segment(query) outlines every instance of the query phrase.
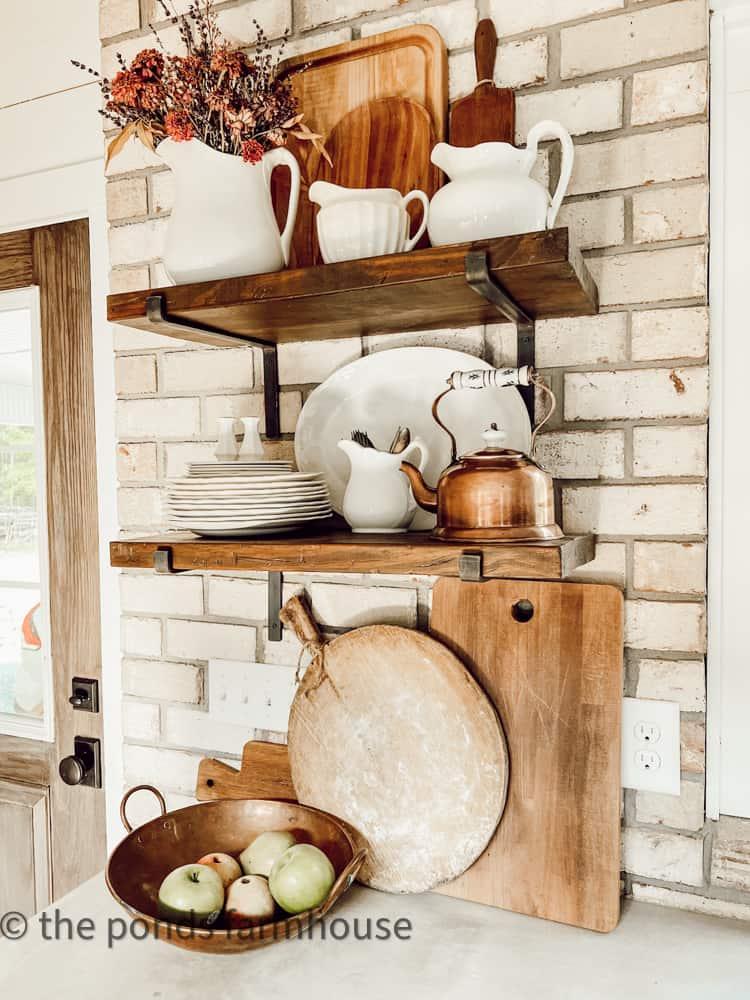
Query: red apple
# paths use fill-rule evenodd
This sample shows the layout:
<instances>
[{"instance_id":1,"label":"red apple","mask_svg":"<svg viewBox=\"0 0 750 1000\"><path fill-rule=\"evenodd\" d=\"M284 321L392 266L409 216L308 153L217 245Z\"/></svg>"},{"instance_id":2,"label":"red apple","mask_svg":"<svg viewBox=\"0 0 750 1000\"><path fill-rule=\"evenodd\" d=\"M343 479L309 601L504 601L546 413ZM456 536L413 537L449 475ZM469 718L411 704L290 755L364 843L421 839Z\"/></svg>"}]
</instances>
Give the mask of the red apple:
<instances>
[{"instance_id":1,"label":"red apple","mask_svg":"<svg viewBox=\"0 0 750 1000\"><path fill-rule=\"evenodd\" d=\"M226 898L225 914L228 925L233 928L241 928L260 925L272 920L276 908L265 878L257 875L246 875L234 881L229 887Z\"/></svg>"},{"instance_id":2,"label":"red apple","mask_svg":"<svg viewBox=\"0 0 750 1000\"><path fill-rule=\"evenodd\" d=\"M225 890L237 879L242 875L242 871L238 862L231 856L225 853L217 852L203 856L197 863L211 868L217 872L221 878Z\"/></svg>"}]
</instances>

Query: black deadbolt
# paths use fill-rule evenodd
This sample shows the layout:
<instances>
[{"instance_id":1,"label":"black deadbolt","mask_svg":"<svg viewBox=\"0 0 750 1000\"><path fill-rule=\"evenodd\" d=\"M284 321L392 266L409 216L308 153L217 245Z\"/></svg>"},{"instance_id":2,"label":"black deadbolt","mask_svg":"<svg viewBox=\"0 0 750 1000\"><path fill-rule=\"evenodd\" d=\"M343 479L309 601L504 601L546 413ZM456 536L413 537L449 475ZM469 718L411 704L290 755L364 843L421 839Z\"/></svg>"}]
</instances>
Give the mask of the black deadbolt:
<instances>
[{"instance_id":1,"label":"black deadbolt","mask_svg":"<svg viewBox=\"0 0 750 1000\"><path fill-rule=\"evenodd\" d=\"M534 614L534 605L527 599L518 600L512 607L511 612L513 619L520 623L525 623L531 620Z\"/></svg>"},{"instance_id":2,"label":"black deadbolt","mask_svg":"<svg viewBox=\"0 0 750 1000\"><path fill-rule=\"evenodd\" d=\"M68 700L75 710L91 712L95 713L99 711L99 699L98 680L79 677L72 678L72 693Z\"/></svg>"}]
</instances>

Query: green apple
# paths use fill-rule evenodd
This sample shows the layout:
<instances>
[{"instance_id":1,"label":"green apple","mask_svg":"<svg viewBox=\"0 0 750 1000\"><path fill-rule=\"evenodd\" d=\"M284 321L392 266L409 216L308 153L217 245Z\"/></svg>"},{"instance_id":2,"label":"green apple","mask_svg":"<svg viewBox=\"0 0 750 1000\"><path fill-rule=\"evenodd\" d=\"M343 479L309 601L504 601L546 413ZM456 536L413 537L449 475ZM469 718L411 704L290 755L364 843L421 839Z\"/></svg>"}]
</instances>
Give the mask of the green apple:
<instances>
[{"instance_id":1,"label":"green apple","mask_svg":"<svg viewBox=\"0 0 750 1000\"><path fill-rule=\"evenodd\" d=\"M275 908L275 904L268 887L267 879L258 875L241 876L231 884L227 892L225 910L227 921L230 927L236 928L261 925L273 919Z\"/></svg>"},{"instance_id":2,"label":"green apple","mask_svg":"<svg viewBox=\"0 0 750 1000\"><path fill-rule=\"evenodd\" d=\"M269 888L274 899L288 913L296 914L319 906L327 896L335 880L334 868L325 853L315 846L308 844L298 844L289 848L275 863L269 876Z\"/></svg>"},{"instance_id":3,"label":"green apple","mask_svg":"<svg viewBox=\"0 0 750 1000\"><path fill-rule=\"evenodd\" d=\"M214 869L221 877L224 888L227 889L229 885L241 876L242 872L239 864L233 857L225 853L218 852L202 856L196 864L205 865Z\"/></svg>"},{"instance_id":4,"label":"green apple","mask_svg":"<svg viewBox=\"0 0 750 1000\"><path fill-rule=\"evenodd\" d=\"M296 843L296 839L293 834L287 831L269 831L258 835L240 855L239 859L242 870L246 875L255 874L268 877L275 863L283 853Z\"/></svg>"},{"instance_id":5,"label":"green apple","mask_svg":"<svg viewBox=\"0 0 750 1000\"><path fill-rule=\"evenodd\" d=\"M167 875L161 884L158 895L160 916L166 920L198 926L210 927L219 918L224 902L224 888L221 877L214 869L202 864L187 864L175 869Z\"/></svg>"}]
</instances>

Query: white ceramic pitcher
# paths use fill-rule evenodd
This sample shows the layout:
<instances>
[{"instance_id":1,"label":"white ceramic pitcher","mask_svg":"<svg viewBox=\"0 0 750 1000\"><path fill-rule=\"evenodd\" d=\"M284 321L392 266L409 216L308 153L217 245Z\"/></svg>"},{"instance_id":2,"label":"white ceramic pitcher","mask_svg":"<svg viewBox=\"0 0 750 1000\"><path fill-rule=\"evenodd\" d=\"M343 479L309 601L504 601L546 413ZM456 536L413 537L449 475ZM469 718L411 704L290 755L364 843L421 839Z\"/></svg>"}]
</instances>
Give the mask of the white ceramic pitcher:
<instances>
[{"instance_id":1,"label":"white ceramic pitcher","mask_svg":"<svg viewBox=\"0 0 750 1000\"><path fill-rule=\"evenodd\" d=\"M418 468L423 471L429 459L428 449L422 440L416 437L401 453L380 451L370 447L364 447L353 440L345 439L339 441L338 446L349 457L351 469L350 476L343 499L343 513L353 532L405 532L418 509L408 480L400 471L400 464L416 452L420 453Z\"/></svg>"},{"instance_id":2,"label":"white ceramic pitcher","mask_svg":"<svg viewBox=\"0 0 750 1000\"><path fill-rule=\"evenodd\" d=\"M451 244L541 230L553 226L571 176L575 149L569 134L560 123L544 120L529 130L526 149L518 149L509 143L489 142L465 148L439 143L432 150L431 161L450 176L450 182L436 192L430 203L428 230L432 245ZM551 138L558 139L562 147L560 178L552 198L544 186L529 176L538 156L538 142Z\"/></svg>"},{"instance_id":3,"label":"white ceramic pitcher","mask_svg":"<svg viewBox=\"0 0 750 1000\"><path fill-rule=\"evenodd\" d=\"M258 164L247 163L239 156L217 151L197 140L178 142L166 138L158 147L158 154L172 169L175 180L175 204L169 221L164 257L164 265L172 280L178 284L271 272L283 269L288 261L300 190L300 170L293 153L281 147L265 153ZM270 184L273 168L282 164L291 171L289 207L283 232L279 232L271 200Z\"/></svg>"}]
</instances>

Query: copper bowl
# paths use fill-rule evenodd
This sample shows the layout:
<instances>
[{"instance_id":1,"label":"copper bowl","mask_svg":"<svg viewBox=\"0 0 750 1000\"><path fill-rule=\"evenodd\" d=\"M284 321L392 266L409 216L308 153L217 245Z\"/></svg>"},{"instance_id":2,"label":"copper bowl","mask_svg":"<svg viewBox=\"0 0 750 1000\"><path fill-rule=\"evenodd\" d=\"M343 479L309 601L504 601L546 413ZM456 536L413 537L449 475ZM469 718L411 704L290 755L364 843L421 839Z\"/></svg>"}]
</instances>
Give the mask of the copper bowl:
<instances>
[{"instance_id":1,"label":"copper bowl","mask_svg":"<svg viewBox=\"0 0 750 1000\"><path fill-rule=\"evenodd\" d=\"M112 853L106 869L106 883L111 893L133 919L148 927L150 936L185 949L218 954L237 953L296 936L325 915L352 884L366 856L366 849L357 849L349 833L335 817L316 809L285 801L256 799L214 800L167 813L163 795L152 786L142 785L129 790L121 802L121 817L129 834ZM195 862L207 853L219 851L236 856L260 833L273 830L289 830L299 842L313 844L325 852L332 862L337 878L327 897L318 908L256 927L244 929L194 928L161 920L158 911L158 891L163 878L176 867ZM133 830L125 815L125 804L134 792L143 789L153 792L161 805L161 816ZM136 934L147 935L139 928Z\"/></svg>"}]
</instances>

